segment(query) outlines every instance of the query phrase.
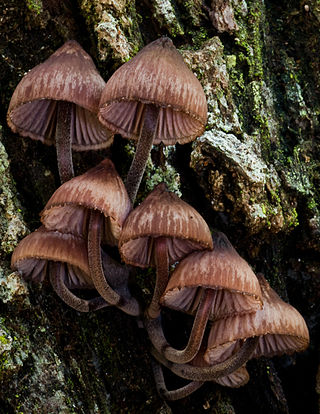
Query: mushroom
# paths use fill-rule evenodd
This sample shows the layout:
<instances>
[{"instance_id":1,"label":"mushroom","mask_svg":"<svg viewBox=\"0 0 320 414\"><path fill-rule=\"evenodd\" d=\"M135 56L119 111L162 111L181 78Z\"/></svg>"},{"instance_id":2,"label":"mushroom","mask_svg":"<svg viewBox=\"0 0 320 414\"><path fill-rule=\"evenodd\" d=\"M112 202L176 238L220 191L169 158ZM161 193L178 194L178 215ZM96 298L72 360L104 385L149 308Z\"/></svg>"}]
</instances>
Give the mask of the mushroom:
<instances>
[{"instance_id":1,"label":"mushroom","mask_svg":"<svg viewBox=\"0 0 320 414\"><path fill-rule=\"evenodd\" d=\"M113 246L117 245L123 223L132 208L124 185L111 160L105 159L96 166L92 168L85 173L70 180L59 187L49 200L41 214L41 220L47 229L68 233L83 237L88 242L88 257L91 277L97 290L108 303L118 306L127 313L134 315L139 315L139 306L136 300L131 297L129 301L121 296L108 282L111 278L115 281L116 275L125 277L122 284L126 286L129 270L109 258L105 258L105 264L106 276L102 265L101 250L101 242ZM106 261L110 260L110 266Z\"/></svg>"},{"instance_id":2,"label":"mushroom","mask_svg":"<svg viewBox=\"0 0 320 414\"><path fill-rule=\"evenodd\" d=\"M250 313L262 307L261 292L258 280L247 262L241 258L224 234L218 232L213 235L213 251L194 252L190 254L181 261L173 272L163 295L160 300L161 305L180 311L195 315L192 330L186 348L178 350L169 345L164 335L160 318L145 323L151 341L157 350L168 360L179 363L185 363L190 361L196 356L201 344L208 320L215 320L238 314Z\"/></svg>"},{"instance_id":3,"label":"mushroom","mask_svg":"<svg viewBox=\"0 0 320 414\"><path fill-rule=\"evenodd\" d=\"M157 271L155 288L152 300L146 312L148 318L157 318L160 314L159 300L167 284L170 265L179 260L194 250L212 249L212 240L210 230L202 217L196 210L173 193L168 191L164 183L159 183L140 205L129 214L124 224L119 241L119 249L122 259L128 264L144 268L152 266L156 266Z\"/></svg>"},{"instance_id":4,"label":"mushroom","mask_svg":"<svg viewBox=\"0 0 320 414\"><path fill-rule=\"evenodd\" d=\"M99 101L105 82L99 74L91 58L75 40L69 40L44 62L36 66L23 77L13 93L9 106L7 117L8 124L13 131L25 137L29 137L47 144L56 143L58 166L61 182L65 182L74 176L73 169L71 148L77 151L81 151L108 147L112 144L113 136L99 121L97 116Z\"/></svg>"},{"instance_id":5,"label":"mushroom","mask_svg":"<svg viewBox=\"0 0 320 414\"><path fill-rule=\"evenodd\" d=\"M305 350L309 343L309 331L303 318L297 310L289 304L284 302L272 288L261 274L257 274L260 284L262 292L262 297L264 305L262 309L250 314L236 315L226 319L217 321L212 324L208 340L208 346L204 358L209 363L216 361L223 361L235 353L243 343L254 337L258 338L258 343L252 357L269 356L280 355L284 353L288 354Z\"/></svg>"},{"instance_id":6,"label":"mushroom","mask_svg":"<svg viewBox=\"0 0 320 414\"><path fill-rule=\"evenodd\" d=\"M133 58L118 69L108 81L102 94L100 102L99 119L106 127L115 133L119 133L125 137L138 141L135 156L128 173L126 185L130 199L134 202L145 168L148 157L153 144L173 145L178 142L182 144L193 140L203 133L207 118L207 106L205 94L200 83L184 62L182 57L168 37L162 37L147 45Z\"/></svg>"},{"instance_id":7,"label":"mushroom","mask_svg":"<svg viewBox=\"0 0 320 414\"><path fill-rule=\"evenodd\" d=\"M87 248L83 239L71 234L65 234L55 231L47 231L42 225L40 228L22 239L14 251L12 256L11 263L12 268L17 271L28 281L42 282L47 275L55 291L63 301L73 308L82 312L86 312L99 309L110 305L100 296L91 299L83 299L72 293L70 289L94 289L90 274L88 261Z\"/></svg>"}]
</instances>

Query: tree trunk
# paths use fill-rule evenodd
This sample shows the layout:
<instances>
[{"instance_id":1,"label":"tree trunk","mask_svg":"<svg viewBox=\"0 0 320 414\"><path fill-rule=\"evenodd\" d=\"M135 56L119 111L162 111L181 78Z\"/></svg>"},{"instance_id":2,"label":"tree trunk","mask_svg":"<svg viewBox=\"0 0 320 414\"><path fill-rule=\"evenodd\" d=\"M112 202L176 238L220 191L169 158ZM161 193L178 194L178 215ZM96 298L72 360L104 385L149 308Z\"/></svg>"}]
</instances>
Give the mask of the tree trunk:
<instances>
[{"instance_id":1,"label":"tree trunk","mask_svg":"<svg viewBox=\"0 0 320 414\"><path fill-rule=\"evenodd\" d=\"M294 414L319 412L320 379L316 369L319 364L320 255L320 161L319 117L320 111L320 59L319 51L320 7L318 1L228 0L202 1L163 0L119 1L87 0L2 0L0 7L0 78L1 82L0 193L0 413L181 413ZM309 348L302 354L249 361L250 382L245 386L234 391L209 382L189 397L173 403L164 403L157 394L151 369L148 338L135 320L113 307L82 315L63 304L46 281L41 285L26 284L17 273L10 270L10 254L21 239L40 225L39 213L59 183L54 149L12 133L6 124L6 114L11 95L22 76L30 69L43 61L68 39L76 39L93 58L103 78L107 80L115 70L146 44L162 35L170 37L202 84L208 100L208 123L205 133L193 143L164 149L166 158L163 163L162 148L154 150L138 195L138 203L162 179L201 213L211 228L225 232L237 250L257 272L262 272L279 295L298 309L308 324L311 340ZM111 157L124 179L135 147L117 135L112 149L73 154L76 174L81 174L107 156ZM134 293L145 306L152 297L153 281L148 271L137 270L131 282ZM177 387L183 382L168 374L168 386ZM185 335L176 327L175 335ZM167 321L173 317L168 311Z\"/></svg>"}]
</instances>

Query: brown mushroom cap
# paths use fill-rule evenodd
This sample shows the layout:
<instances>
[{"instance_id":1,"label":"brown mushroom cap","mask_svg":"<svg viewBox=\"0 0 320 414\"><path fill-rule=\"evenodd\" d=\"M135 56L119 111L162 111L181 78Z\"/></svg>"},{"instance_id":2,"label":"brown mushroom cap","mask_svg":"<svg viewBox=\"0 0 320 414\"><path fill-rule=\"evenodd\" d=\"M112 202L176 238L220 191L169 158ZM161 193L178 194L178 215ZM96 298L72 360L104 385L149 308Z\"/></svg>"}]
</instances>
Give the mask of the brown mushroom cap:
<instances>
[{"instance_id":1,"label":"brown mushroom cap","mask_svg":"<svg viewBox=\"0 0 320 414\"><path fill-rule=\"evenodd\" d=\"M296 309L283 301L271 287L262 275L258 275L262 291L262 297L264 305L262 309L250 314L238 315L213 323L208 340L208 348L205 354L205 358L209 363L224 360L238 350L242 342L251 337L259 336L259 342L254 352L253 357L280 355L284 353L288 354L305 350L309 343L309 333L304 319Z\"/></svg>"},{"instance_id":2,"label":"brown mushroom cap","mask_svg":"<svg viewBox=\"0 0 320 414\"><path fill-rule=\"evenodd\" d=\"M212 249L212 240L210 231L206 223L200 214L196 210L173 193L167 190L165 184L163 183L157 185L141 204L130 213L124 224L119 243L119 249L122 257L125 262L132 265L142 267L155 266L153 251L153 240L158 237L165 237L167 240L167 244L169 259L169 263L173 263L195 250Z\"/></svg>"},{"instance_id":3,"label":"brown mushroom cap","mask_svg":"<svg viewBox=\"0 0 320 414\"><path fill-rule=\"evenodd\" d=\"M184 143L191 141L203 133L207 118L207 105L205 95L200 83L184 62L182 57L169 38L162 37L146 46L133 58L118 69L108 81L102 94L100 104L99 119L107 128L128 138L138 139L143 120L144 104L154 104L160 107L160 111L154 143L158 145L161 141L166 145L172 145L177 142Z\"/></svg>"},{"instance_id":4,"label":"brown mushroom cap","mask_svg":"<svg viewBox=\"0 0 320 414\"><path fill-rule=\"evenodd\" d=\"M112 142L112 133L102 126L97 117L99 101L105 82L99 74L91 58L76 41L68 41L54 53L44 62L36 66L23 77L13 93L8 110L7 121L11 129L23 136L27 136L33 139L40 140L47 144L53 144L55 140L55 124L58 101L67 101L73 103L72 114L72 126L70 130L72 141L72 148L78 151L108 147Z\"/></svg>"},{"instance_id":5,"label":"brown mushroom cap","mask_svg":"<svg viewBox=\"0 0 320 414\"><path fill-rule=\"evenodd\" d=\"M48 261L62 262L67 264L68 271L65 272L65 283L68 288L92 288L94 287L90 277L86 245L84 239L75 236L71 234L65 234L54 231L46 231L43 225L40 228L23 239L21 241L14 251L12 256L11 263L12 268L22 274L25 279L31 281L42 282L46 276Z\"/></svg>"},{"instance_id":6,"label":"brown mushroom cap","mask_svg":"<svg viewBox=\"0 0 320 414\"><path fill-rule=\"evenodd\" d=\"M111 160L105 159L96 166L85 173L66 182L58 188L49 200L41 214L41 220L47 229L68 232L78 235L86 234L89 215L89 210L99 210L106 218L105 223L104 240L110 244L115 244L119 237L122 226L132 207L126 189Z\"/></svg>"},{"instance_id":7,"label":"brown mushroom cap","mask_svg":"<svg viewBox=\"0 0 320 414\"><path fill-rule=\"evenodd\" d=\"M258 280L251 268L245 260L241 258L224 234L216 232L213 236L213 251L193 252L182 260L178 265L172 274L167 286L166 290L161 299L161 304L174 309L194 314L196 311L200 301L202 288L207 288L215 290L215 297L211 310L210 319L215 320L237 314L252 312L262 307L261 295L261 291Z\"/></svg>"}]
</instances>

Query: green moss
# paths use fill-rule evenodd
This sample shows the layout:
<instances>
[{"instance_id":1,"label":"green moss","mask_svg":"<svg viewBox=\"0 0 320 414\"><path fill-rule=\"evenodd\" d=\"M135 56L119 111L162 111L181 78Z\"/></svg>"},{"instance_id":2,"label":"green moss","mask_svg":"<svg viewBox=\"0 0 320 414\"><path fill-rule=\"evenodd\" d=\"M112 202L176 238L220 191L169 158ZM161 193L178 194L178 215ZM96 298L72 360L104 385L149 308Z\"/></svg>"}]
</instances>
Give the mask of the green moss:
<instances>
[{"instance_id":1,"label":"green moss","mask_svg":"<svg viewBox=\"0 0 320 414\"><path fill-rule=\"evenodd\" d=\"M26 0L26 5L30 11L34 12L38 15L43 11L43 7L42 2L41 0Z\"/></svg>"},{"instance_id":2,"label":"green moss","mask_svg":"<svg viewBox=\"0 0 320 414\"><path fill-rule=\"evenodd\" d=\"M200 49L205 41L209 39L210 38L210 34L208 29L204 27L201 27L194 30L189 30L188 32L188 36L189 34L193 47L196 49Z\"/></svg>"}]
</instances>

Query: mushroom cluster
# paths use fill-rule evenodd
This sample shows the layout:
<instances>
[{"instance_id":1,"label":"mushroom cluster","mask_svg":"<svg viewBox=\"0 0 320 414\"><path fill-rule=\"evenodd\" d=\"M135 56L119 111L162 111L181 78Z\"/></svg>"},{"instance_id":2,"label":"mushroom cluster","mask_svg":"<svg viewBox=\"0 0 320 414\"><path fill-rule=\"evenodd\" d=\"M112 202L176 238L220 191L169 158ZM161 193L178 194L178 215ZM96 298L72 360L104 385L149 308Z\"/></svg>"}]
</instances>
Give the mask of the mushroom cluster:
<instances>
[{"instance_id":1,"label":"mushroom cluster","mask_svg":"<svg viewBox=\"0 0 320 414\"><path fill-rule=\"evenodd\" d=\"M239 255L223 233L211 232L203 217L191 206L168 189L164 183L158 184L137 207L133 207L146 164L153 144L171 145L188 142L203 134L207 117L207 103L201 84L189 69L169 38L163 37L146 46L132 59L119 68L105 84L89 56L76 41L69 41L44 62L33 69L21 80L12 97L8 112L8 123L13 131L48 144L56 142L59 171L62 184L51 197L41 213L41 227L21 241L12 255L12 267L28 281L42 282L47 276L54 290L65 303L80 312L95 311L110 305L142 320L151 342L152 365L158 391L163 398L173 400L185 397L195 391L206 381L213 381L225 386L238 387L247 383L250 377L244 364L251 358L303 351L309 344L309 334L305 322L296 309L282 301L261 274L255 275L248 263ZM124 185L111 159L106 159L80 176L73 177L71 148L78 150L101 148L110 145L115 133L137 141L136 151ZM166 337L163 322L163 312L165 308L188 314L193 323L188 340L183 349L175 348ZM154 268L156 279L152 299L145 309L131 294L128 282L131 267ZM162 365L190 383L175 390L167 390ZM110 247L118 247L122 262L113 258Z\"/></svg>"}]
</instances>

